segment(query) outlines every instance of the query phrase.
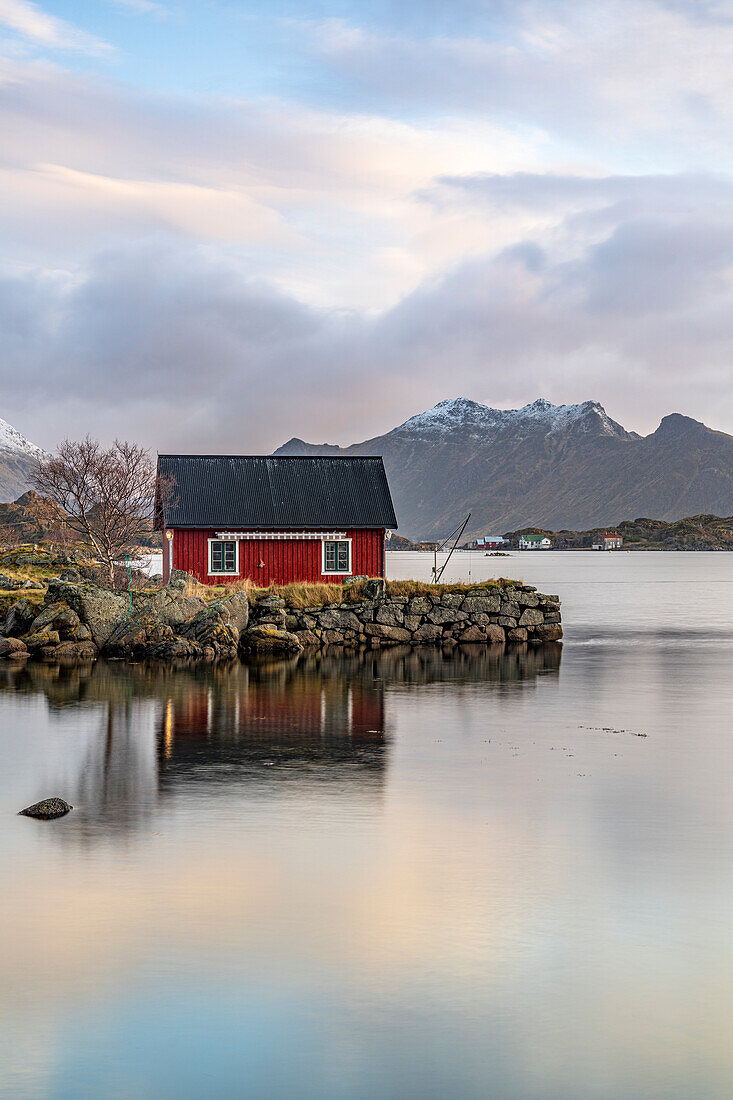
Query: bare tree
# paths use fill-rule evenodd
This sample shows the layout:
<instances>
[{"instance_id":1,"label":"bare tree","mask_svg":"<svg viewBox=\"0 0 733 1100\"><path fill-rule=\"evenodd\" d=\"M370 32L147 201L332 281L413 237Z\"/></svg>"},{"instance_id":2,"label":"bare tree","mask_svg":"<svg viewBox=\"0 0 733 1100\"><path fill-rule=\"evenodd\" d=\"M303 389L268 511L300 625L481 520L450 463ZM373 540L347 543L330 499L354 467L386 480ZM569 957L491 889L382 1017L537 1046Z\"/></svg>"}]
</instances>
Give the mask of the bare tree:
<instances>
[{"instance_id":1,"label":"bare tree","mask_svg":"<svg viewBox=\"0 0 733 1100\"><path fill-rule=\"evenodd\" d=\"M18 546L21 542L21 533L17 526L3 524L0 534L0 549L10 549Z\"/></svg>"},{"instance_id":2,"label":"bare tree","mask_svg":"<svg viewBox=\"0 0 733 1100\"><path fill-rule=\"evenodd\" d=\"M155 497L155 466L150 453L139 445L117 440L107 449L87 435L82 441L64 440L55 455L41 461L32 481L37 491L60 507L67 518L68 526L78 532L104 564L112 588L115 582L115 564L122 562L125 557L138 558L140 541L150 535Z\"/></svg>"}]
</instances>

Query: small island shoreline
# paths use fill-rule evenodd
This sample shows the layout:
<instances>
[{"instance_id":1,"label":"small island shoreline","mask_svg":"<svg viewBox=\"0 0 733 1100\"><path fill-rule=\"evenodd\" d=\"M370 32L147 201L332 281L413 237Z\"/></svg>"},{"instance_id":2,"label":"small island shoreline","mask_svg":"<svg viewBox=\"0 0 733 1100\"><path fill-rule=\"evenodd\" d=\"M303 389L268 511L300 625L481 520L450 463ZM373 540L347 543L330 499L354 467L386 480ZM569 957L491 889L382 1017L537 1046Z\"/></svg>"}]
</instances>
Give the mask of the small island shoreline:
<instances>
[{"instance_id":1,"label":"small island shoreline","mask_svg":"<svg viewBox=\"0 0 733 1100\"><path fill-rule=\"evenodd\" d=\"M100 657L133 660L182 661L212 661L338 649L349 652L394 646L521 645L558 641L563 637L559 596L539 593L533 586L504 578L473 584L450 585L358 578L344 585L297 585L259 589L242 582L216 589L201 585L190 575L175 571L166 587L115 592L79 575L75 568L67 568L33 593L16 590L0 624L0 658L15 662L30 660L65 662L90 661Z\"/></svg>"}]
</instances>

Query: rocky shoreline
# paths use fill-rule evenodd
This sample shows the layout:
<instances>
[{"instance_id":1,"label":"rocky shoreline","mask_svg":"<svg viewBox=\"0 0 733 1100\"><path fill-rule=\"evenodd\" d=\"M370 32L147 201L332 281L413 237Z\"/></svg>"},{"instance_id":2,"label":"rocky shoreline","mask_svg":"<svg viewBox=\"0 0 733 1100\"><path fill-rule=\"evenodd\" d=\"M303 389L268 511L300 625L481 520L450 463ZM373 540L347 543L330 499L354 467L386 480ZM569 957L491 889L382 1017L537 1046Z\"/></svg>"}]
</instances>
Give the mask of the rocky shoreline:
<instances>
[{"instance_id":1,"label":"rocky shoreline","mask_svg":"<svg viewBox=\"0 0 733 1100\"><path fill-rule=\"evenodd\" d=\"M414 595L391 595L380 579L364 583L358 599L301 608L289 606L283 598L269 594L252 602L245 591L210 599L189 594L192 577L175 571L168 586L153 592L113 592L69 572L51 580L41 605L22 598L8 608L0 641L0 657L11 660L88 661L100 656L130 660L187 661L231 660L261 654L286 654L336 648L351 651L395 645L451 647L462 644L505 645L555 641L563 638L559 596L538 593L534 587L512 582L445 588L421 585Z\"/></svg>"}]
</instances>

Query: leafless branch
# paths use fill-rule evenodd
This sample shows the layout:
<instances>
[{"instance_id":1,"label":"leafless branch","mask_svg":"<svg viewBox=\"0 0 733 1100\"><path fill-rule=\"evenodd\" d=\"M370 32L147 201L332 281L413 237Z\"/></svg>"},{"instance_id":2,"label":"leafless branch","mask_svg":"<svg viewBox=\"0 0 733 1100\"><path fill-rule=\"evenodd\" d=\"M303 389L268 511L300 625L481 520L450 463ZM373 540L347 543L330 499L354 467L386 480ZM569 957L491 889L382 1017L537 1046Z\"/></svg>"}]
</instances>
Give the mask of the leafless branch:
<instances>
[{"instance_id":1,"label":"leafless branch","mask_svg":"<svg viewBox=\"0 0 733 1100\"><path fill-rule=\"evenodd\" d=\"M82 441L64 440L53 457L41 461L32 481L37 491L55 503L65 514L69 526L85 539L105 565L111 586L114 587L115 565L126 557L138 557L140 542L151 532L155 494L155 468L149 452L137 444L117 440L107 449L87 435Z\"/></svg>"}]
</instances>

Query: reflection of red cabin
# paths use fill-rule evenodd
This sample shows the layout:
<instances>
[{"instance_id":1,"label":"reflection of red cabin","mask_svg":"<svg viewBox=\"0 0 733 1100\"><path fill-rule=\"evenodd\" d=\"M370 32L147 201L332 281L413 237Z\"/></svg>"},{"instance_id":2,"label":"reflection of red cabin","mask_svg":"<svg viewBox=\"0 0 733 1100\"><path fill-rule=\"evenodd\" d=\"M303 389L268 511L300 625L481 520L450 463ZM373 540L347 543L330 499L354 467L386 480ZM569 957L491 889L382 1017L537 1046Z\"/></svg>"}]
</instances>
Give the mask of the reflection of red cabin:
<instances>
[{"instance_id":1,"label":"reflection of red cabin","mask_svg":"<svg viewBox=\"0 0 733 1100\"><path fill-rule=\"evenodd\" d=\"M312 679L305 678L289 680L285 685L274 683L251 683L218 693L203 687L167 701L163 718L163 740L167 756L175 744L195 744L211 740L248 743L252 740L293 745L313 743L324 745L329 741L382 744L385 718L382 684L348 680Z\"/></svg>"},{"instance_id":2,"label":"reflection of red cabin","mask_svg":"<svg viewBox=\"0 0 733 1100\"><path fill-rule=\"evenodd\" d=\"M172 569L180 569L195 576L201 583L218 585L247 577L260 586L302 581L340 583L348 576L383 577L385 529L398 526L381 457L206 456L160 455L158 461L158 485L155 527L164 530L163 576L167 583Z\"/></svg>"}]
</instances>

